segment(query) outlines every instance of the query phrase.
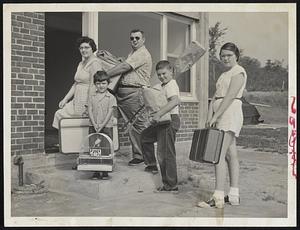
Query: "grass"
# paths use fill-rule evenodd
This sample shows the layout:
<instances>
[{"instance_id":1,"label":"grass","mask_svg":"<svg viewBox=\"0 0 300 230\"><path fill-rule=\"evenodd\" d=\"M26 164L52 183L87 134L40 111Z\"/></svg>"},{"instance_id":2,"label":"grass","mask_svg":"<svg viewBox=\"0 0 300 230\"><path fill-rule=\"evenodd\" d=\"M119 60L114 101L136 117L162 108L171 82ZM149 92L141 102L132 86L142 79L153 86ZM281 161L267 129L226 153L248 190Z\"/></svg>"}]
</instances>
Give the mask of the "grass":
<instances>
[{"instance_id":1,"label":"grass","mask_svg":"<svg viewBox=\"0 0 300 230\"><path fill-rule=\"evenodd\" d=\"M248 91L245 95L246 100L252 103L266 104L271 106L274 107L274 106L282 108L287 108L288 104L288 92L286 91L280 92L282 91L271 91L267 92L257 91Z\"/></svg>"}]
</instances>

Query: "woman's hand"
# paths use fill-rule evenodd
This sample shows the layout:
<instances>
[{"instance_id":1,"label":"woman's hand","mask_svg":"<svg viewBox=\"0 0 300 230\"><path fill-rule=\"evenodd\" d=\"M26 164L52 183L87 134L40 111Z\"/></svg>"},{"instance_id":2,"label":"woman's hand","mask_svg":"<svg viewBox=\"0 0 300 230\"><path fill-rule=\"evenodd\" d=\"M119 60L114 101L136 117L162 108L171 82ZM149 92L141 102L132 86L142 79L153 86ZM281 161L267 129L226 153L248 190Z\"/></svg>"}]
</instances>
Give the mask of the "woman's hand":
<instances>
[{"instance_id":1,"label":"woman's hand","mask_svg":"<svg viewBox=\"0 0 300 230\"><path fill-rule=\"evenodd\" d=\"M63 108L67 102L64 98L63 101L62 99L59 103L59 108Z\"/></svg>"},{"instance_id":2,"label":"woman's hand","mask_svg":"<svg viewBox=\"0 0 300 230\"><path fill-rule=\"evenodd\" d=\"M214 116L206 123L206 127L215 127L217 122L217 120L215 116Z\"/></svg>"}]
</instances>

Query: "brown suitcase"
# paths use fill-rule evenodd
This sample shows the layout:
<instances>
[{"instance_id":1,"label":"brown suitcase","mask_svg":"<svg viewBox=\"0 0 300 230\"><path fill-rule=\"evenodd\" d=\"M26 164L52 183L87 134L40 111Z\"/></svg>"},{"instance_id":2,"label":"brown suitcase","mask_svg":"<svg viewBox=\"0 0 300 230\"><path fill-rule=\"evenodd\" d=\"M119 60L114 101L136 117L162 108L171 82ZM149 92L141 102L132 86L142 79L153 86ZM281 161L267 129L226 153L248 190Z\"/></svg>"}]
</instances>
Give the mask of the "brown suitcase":
<instances>
[{"instance_id":1,"label":"brown suitcase","mask_svg":"<svg viewBox=\"0 0 300 230\"><path fill-rule=\"evenodd\" d=\"M216 164L219 162L224 136L224 131L213 128L209 128L207 129L203 129L195 130L193 136L192 142L189 159L193 161L200 162L204 162Z\"/></svg>"}]
</instances>

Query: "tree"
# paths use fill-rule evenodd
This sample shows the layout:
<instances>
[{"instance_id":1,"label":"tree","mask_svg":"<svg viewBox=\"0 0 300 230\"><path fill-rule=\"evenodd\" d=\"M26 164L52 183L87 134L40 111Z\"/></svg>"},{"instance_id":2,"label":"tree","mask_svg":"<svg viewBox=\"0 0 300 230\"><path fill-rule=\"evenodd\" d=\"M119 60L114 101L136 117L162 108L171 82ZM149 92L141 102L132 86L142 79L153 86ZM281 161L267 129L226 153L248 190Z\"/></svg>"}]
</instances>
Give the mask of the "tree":
<instances>
[{"instance_id":1,"label":"tree","mask_svg":"<svg viewBox=\"0 0 300 230\"><path fill-rule=\"evenodd\" d=\"M209 97L212 97L215 90L216 76L219 76L223 70L223 66L219 59L217 57L217 47L222 43L221 38L226 34L227 28L221 28L221 22L217 22L214 26L209 28Z\"/></svg>"}]
</instances>

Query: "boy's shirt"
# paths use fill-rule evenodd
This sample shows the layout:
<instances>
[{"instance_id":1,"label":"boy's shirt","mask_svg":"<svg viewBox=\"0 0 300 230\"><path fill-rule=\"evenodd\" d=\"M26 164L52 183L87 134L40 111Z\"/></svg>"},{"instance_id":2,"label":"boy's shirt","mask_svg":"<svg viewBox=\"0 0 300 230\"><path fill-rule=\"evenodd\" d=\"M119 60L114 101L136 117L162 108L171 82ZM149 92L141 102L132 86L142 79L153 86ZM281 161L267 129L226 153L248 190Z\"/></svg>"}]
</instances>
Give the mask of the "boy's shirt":
<instances>
[{"instance_id":1,"label":"boy's shirt","mask_svg":"<svg viewBox=\"0 0 300 230\"><path fill-rule=\"evenodd\" d=\"M117 107L117 102L115 97L108 91L101 93L96 90L92 93L91 94L89 102L89 107L93 108L92 109L92 115L97 125L98 124L102 124L105 119L110 108ZM113 115L108 122L105 127L112 127L113 125Z\"/></svg>"},{"instance_id":2,"label":"boy's shirt","mask_svg":"<svg viewBox=\"0 0 300 230\"><path fill-rule=\"evenodd\" d=\"M166 84L163 84L162 86L162 90L163 90L167 99L168 99L169 101L172 96L176 96L180 97L178 84L177 84L176 80L172 79ZM179 114L179 107L177 104L177 106L173 108L170 112L170 114Z\"/></svg>"}]
</instances>

